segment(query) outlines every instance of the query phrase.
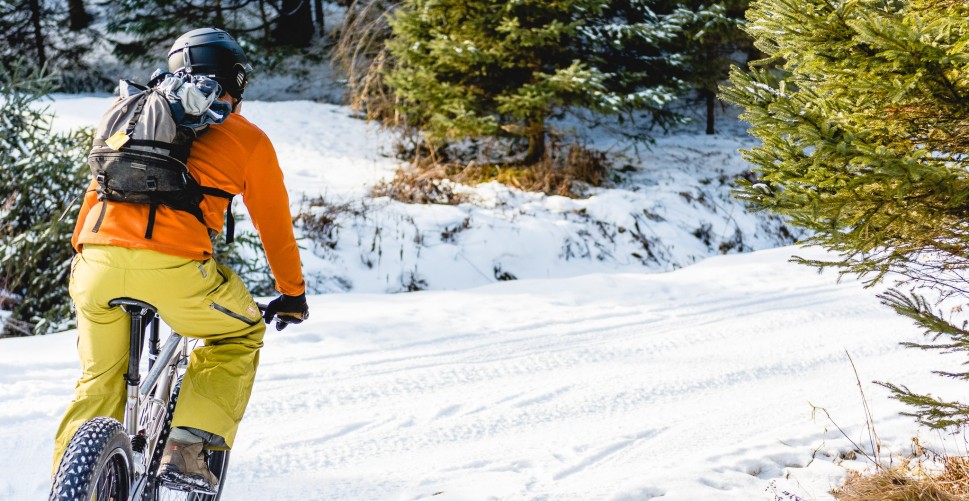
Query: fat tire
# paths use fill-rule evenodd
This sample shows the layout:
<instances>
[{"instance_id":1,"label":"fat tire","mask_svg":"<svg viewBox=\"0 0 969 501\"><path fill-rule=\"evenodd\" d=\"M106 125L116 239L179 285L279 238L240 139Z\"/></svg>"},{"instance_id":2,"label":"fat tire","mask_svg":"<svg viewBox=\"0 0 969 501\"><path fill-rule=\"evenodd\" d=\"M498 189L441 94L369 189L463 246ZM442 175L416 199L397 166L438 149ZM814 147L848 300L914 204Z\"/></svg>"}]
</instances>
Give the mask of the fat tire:
<instances>
[{"instance_id":1,"label":"fat tire","mask_svg":"<svg viewBox=\"0 0 969 501\"><path fill-rule=\"evenodd\" d=\"M94 498L100 478L107 471L114 470L118 478L118 484L113 495L126 499L130 494L132 483L131 467L133 459L130 440L122 425L117 420L107 417L96 417L83 424L71 439L58 467L49 497L50 501L67 501L88 500Z\"/></svg>"},{"instance_id":2,"label":"fat tire","mask_svg":"<svg viewBox=\"0 0 969 501\"><path fill-rule=\"evenodd\" d=\"M163 491L170 491L158 483L158 472L164 447L170 433L175 408L180 391L182 380L181 375L173 388L171 398L166 409L165 422L159 434L149 466L150 478L149 487L145 490L144 501L166 501L167 496L163 496ZM218 491L214 494L192 493L186 493L183 499L187 501L220 501L225 483L225 473L228 463L229 451L214 450L209 452L207 460L210 471L220 479Z\"/></svg>"}]
</instances>

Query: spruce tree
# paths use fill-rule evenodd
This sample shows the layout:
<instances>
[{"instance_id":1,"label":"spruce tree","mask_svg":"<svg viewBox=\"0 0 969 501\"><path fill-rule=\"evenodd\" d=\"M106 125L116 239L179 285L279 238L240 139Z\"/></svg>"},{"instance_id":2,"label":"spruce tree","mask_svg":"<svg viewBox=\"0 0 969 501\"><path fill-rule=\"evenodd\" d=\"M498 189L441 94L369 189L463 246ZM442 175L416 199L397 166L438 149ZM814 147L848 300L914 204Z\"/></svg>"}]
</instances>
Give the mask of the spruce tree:
<instances>
[{"instance_id":1,"label":"spruce tree","mask_svg":"<svg viewBox=\"0 0 969 501\"><path fill-rule=\"evenodd\" d=\"M80 205L79 199L90 181L85 159L91 140L90 131L79 131L68 134L51 132L51 116L39 102L52 88L53 79L22 62L12 66L0 64L0 165L4 165L0 172L0 295L7 306L12 308L12 314L0 331L0 335L25 335L49 332L72 321L67 285L72 251L70 240Z\"/></svg>"},{"instance_id":2,"label":"spruce tree","mask_svg":"<svg viewBox=\"0 0 969 501\"><path fill-rule=\"evenodd\" d=\"M20 59L31 61L38 67L45 67L61 79L58 83L59 90L71 91L84 84L85 74L91 68L85 58L100 39L100 34L89 27L93 18L87 11L82 0L70 0L66 5L62 2L53 0L12 0L0 2L0 61L7 64Z\"/></svg>"},{"instance_id":3,"label":"spruce tree","mask_svg":"<svg viewBox=\"0 0 969 501\"><path fill-rule=\"evenodd\" d=\"M653 119L667 124L672 117L663 108L674 96L678 81L667 72L657 70L670 62L663 57L661 45L674 37L664 19L651 14L641 1L611 2L604 0L524 0L513 2L438 0L404 0L395 11L391 21L392 35L387 44L395 61L386 78L398 98L397 109L406 125L423 130L433 145L470 137L504 137L520 139L528 145L521 163L530 164L545 156L548 119L573 106L610 114L628 114L635 110L654 111Z\"/></svg>"},{"instance_id":4,"label":"spruce tree","mask_svg":"<svg viewBox=\"0 0 969 501\"><path fill-rule=\"evenodd\" d=\"M815 232L808 242L835 251L840 258L829 261L803 261L818 266L834 266L843 273L862 275L870 286L891 274L901 282L881 298L887 304L925 329L929 341L910 345L919 348L969 352L969 334L958 308L945 311L946 299L964 303L969 293L969 228L969 35L969 5L963 0L759 0L752 3L747 29L769 58L761 63L780 63L776 71L754 64L748 73L735 68L723 97L747 109L744 117L763 144L744 153L757 168L760 180L742 185L738 193L754 207L787 215L797 224ZM964 425L969 417L969 405L914 392L895 383L885 383L898 399L915 406L914 415L931 428ZM940 371L942 375L967 380L969 372Z\"/></svg>"},{"instance_id":5,"label":"spruce tree","mask_svg":"<svg viewBox=\"0 0 969 501\"><path fill-rule=\"evenodd\" d=\"M705 134L714 134L718 87L728 78L730 68L737 63L744 63L754 51L752 38L743 30L745 13L749 4L748 0L723 0L716 2L697 0L675 0L665 7L670 10L669 19L679 27L679 35L670 48L669 52L682 60L678 74L695 92L699 102L703 103L706 119Z\"/></svg>"},{"instance_id":6,"label":"spruce tree","mask_svg":"<svg viewBox=\"0 0 969 501\"><path fill-rule=\"evenodd\" d=\"M259 67L265 70L275 66L288 49L304 49L310 46L316 31L316 26L313 21L313 10L308 2L297 0L281 0L253 2L249 0L201 0L194 2L175 2L168 0L119 0L112 4L115 13L105 27L111 35L123 35L124 41L114 40L114 54L126 62L142 61L147 57L154 59L160 51L167 50L177 37L192 29L210 27L225 29L247 50L247 57L259 61Z\"/></svg>"}]
</instances>

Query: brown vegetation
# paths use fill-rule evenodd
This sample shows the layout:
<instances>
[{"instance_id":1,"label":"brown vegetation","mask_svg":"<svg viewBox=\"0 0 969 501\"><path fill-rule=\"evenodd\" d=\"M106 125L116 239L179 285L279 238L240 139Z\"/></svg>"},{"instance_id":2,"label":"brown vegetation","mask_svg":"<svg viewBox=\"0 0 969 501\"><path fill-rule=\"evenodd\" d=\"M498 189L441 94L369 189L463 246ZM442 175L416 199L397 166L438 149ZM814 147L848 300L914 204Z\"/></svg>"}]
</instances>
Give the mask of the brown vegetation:
<instances>
[{"instance_id":1,"label":"brown vegetation","mask_svg":"<svg viewBox=\"0 0 969 501\"><path fill-rule=\"evenodd\" d=\"M915 444L915 452L906 465L887 468L881 467L874 473L867 475L851 473L843 486L831 492L838 501L969 501L969 457L940 455L922 448L916 439ZM934 465L930 469L927 464Z\"/></svg>"},{"instance_id":2,"label":"brown vegetation","mask_svg":"<svg viewBox=\"0 0 969 501\"><path fill-rule=\"evenodd\" d=\"M494 181L526 191L577 198L583 196L582 186L599 186L606 180L609 167L606 153L588 148L575 141L569 147L552 149L539 162L529 165L518 163L479 163L472 160L466 164L451 162L439 162L430 157L399 170L391 181L378 184L371 193L375 196L387 196L395 200L411 203L459 204L467 201L467 196L454 190L454 183L472 185Z\"/></svg>"}]
</instances>

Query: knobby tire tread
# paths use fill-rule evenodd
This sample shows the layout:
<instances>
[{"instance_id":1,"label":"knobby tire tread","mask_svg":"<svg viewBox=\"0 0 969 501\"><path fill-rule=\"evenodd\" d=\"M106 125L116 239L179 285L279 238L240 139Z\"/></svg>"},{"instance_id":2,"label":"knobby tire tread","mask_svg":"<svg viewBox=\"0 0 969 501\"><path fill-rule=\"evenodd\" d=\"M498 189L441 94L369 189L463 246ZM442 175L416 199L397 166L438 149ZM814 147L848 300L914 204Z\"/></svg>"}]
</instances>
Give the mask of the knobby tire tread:
<instances>
[{"instance_id":1,"label":"knobby tire tread","mask_svg":"<svg viewBox=\"0 0 969 501\"><path fill-rule=\"evenodd\" d=\"M119 453L124 455L124 467L121 476L126 485L125 491L131 492L131 475L132 453L129 439L122 425L117 420L107 417L97 417L90 420L80 427L71 440L57 470L49 497L49 501L74 501L91 498L97 486L98 476L109 462Z\"/></svg>"}]
</instances>

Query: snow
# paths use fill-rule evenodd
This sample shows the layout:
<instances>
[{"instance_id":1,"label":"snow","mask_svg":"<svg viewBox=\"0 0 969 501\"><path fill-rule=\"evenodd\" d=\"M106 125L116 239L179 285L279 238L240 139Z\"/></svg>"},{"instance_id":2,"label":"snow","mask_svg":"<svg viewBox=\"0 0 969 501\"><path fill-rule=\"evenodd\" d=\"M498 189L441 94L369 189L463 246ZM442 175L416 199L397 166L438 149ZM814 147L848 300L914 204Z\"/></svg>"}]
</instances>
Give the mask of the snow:
<instances>
[{"instance_id":1,"label":"snow","mask_svg":"<svg viewBox=\"0 0 969 501\"><path fill-rule=\"evenodd\" d=\"M926 373L937 357L898 347L897 342L917 338L916 328L879 305L869 289L787 262L791 255L817 256L816 252L792 247L710 259L675 272L652 274L596 274L564 279L520 280L459 291L429 291L406 294L335 294L310 297L311 320L268 335L254 392L233 453L225 499L277 500L294 499L441 499L594 499L735 500L768 499L770 485L819 500L845 475L845 467L862 468L865 463L838 459L853 447L824 418L812 419L812 404L825 407L858 445L867 445L861 399L846 352L854 357L885 448L902 450L916 428L870 379L889 379L938 388L940 380ZM71 333L34 338L4 340L0 376L0 467L0 499L38 499L44 495L52 436L78 370Z\"/></svg>"},{"instance_id":2,"label":"snow","mask_svg":"<svg viewBox=\"0 0 969 501\"><path fill-rule=\"evenodd\" d=\"M652 150L634 149L603 132L590 137L595 146L611 150L623 167L619 180L606 188L589 188L590 197L579 200L522 192L496 183L454 188L470 200L459 205L409 205L382 198L366 197L375 183L391 179L400 162L393 157L393 137L371 124L352 118L345 107L306 101L274 102L246 101L242 113L265 130L274 143L285 174L294 212L309 199L323 198L328 207L347 207L336 214L333 249L302 240L304 262L312 275L308 280L311 292L401 292L414 287L454 290L494 283L503 272L518 278L556 278L599 272L667 271L689 265L715 254L768 248L794 242L779 219L745 214L742 204L730 195L731 181L749 168L736 151L753 144L747 136L734 130L715 137L682 134L658 138ZM106 97L59 96L50 105L58 117L54 125L60 129L94 124L111 99ZM244 214L244 205L235 203L236 214ZM236 231L252 229L245 220Z\"/></svg>"},{"instance_id":3,"label":"snow","mask_svg":"<svg viewBox=\"0 0 969 501\"><path fill-rule=\"evenodd\" d=\"M724 182L746 169L735 149L750 146L749 140L731 131L711 138L682 135L659 138L652 151L626 152L632 167L621 182L578 200L525 193L492 183L466 189L474 202L453 206L415 206L364 197L375 182L392 176L396 166L389 137L336 106L305 102L246 102L244 113L274 139L296 210L302 197L320 197L356 205L362 215L344 217L333 249L315 249L304 240L303 258L307 272L322 276L315 289L350 293L309 295L311 319L280 332L269 330L254 391L232 455L225 500L499 500L733 500L780 499L785 490L807 499L826 499L848 470L865 468L864 453L850 460L853 445L814 406L824 407L852 440L873 456L851 356L874 415L883 458L905 453L918 428L873 380L888 380L942 395L959 387L929 373L943 359L897 346L921 338L917 328L879 304L875 290L789 262L791 256L823 257L819 250L781 246L780 222L745 213ZM78 375L74 334L0 340L0 500L31 500L46 496L53 435ZM93 125L110 99L103 96L55 96L56 128ZM409 272L431 290L396 295ZM738 234L744 244L723 249ZM941 441L922 432L922 444ZM520 280L499 281L502 271Z\"/></svg>"}]
</instances>

